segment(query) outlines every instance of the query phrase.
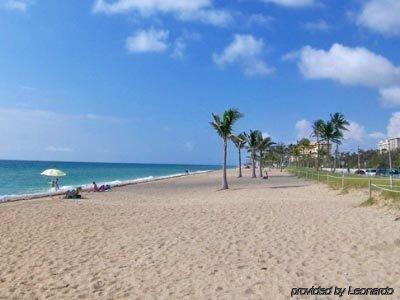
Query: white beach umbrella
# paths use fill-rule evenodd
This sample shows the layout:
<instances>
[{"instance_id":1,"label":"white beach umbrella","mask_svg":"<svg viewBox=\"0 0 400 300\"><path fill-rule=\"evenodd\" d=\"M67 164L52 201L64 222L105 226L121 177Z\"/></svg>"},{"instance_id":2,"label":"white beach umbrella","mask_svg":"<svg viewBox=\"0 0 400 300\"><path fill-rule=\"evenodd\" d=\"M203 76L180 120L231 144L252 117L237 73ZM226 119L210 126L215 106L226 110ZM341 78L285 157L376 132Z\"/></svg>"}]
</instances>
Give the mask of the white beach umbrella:
<instances>
[{"instance_id":1,"label":"white beach umbrella","mask_svg":"<svg viewBox=\"0 0 400 300\"><path fill-rule=\"evenodd\" d=\"M41 174L42 175L52 177L59 177L66 176L66 173L62 172L61 170L55 169L46 169L48 170L44 170Z\"/></svg>"}]
</instances>

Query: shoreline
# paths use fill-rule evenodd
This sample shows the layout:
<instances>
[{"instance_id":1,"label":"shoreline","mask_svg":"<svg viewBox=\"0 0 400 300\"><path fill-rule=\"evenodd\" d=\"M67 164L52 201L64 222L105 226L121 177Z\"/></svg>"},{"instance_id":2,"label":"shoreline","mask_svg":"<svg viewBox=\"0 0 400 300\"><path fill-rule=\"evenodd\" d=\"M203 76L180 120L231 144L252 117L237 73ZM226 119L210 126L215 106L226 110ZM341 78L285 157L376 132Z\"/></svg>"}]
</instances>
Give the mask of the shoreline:
<instances>
[{"instance_id":1,"label":"shoreline","mask_svg":"<svg viewBox=\"0 0 400 300\"><path fill-rule=\"evenodd\" d=\"M199 171L189 172L188 174L182 173L167 175L159 176L155 177L151 176L140 178L121 181L117 180L110 182L100 183L103 184L109 184L113 188L115 188L127 186L153 182L170 179L191 176L197 175L214 172L218 172L220 170L207 170L203 171ZM28 200L32 200L65 195L69 189L66 189L61 191L55 192L48 192L29 194L18 195L0 198L0 205L6 203ZM91 189L89 184L80 185L82 188L82 192L89 192ZM72 186L73 189L79 187L79 185L77 186Z\"/></svg>"}]
</instances>

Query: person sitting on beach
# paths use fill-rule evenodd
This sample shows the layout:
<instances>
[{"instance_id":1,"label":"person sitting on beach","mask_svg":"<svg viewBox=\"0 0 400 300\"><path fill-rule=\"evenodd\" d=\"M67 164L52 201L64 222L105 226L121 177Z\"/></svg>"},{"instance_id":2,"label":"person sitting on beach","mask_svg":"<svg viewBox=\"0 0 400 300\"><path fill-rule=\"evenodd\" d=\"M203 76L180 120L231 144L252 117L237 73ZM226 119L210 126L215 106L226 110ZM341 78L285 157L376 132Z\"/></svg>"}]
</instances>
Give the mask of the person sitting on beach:
<instances>
[{"instance_id":1,"label":"person sitting on beach","mask_svg":"<svg viewBox=\"0 0 400 300\"><path fill-rule=\"evenodd\" d=\"M269 178L268 173L267 169L266 171L265 169L265 177L264 175L263 179L268 179Z\"/></svg>"},{"instance_id":2,"label":"person sitting on beach","mask_svg":"<svg viewBox=\"0 0 400 300\"><path fill-rule=\"evenodd\" d=\"M111 186L109 185L102 185L101 187L100 185L99 191L101 191L102 192L107 191L111 189Z\"/></svg>"},{"instance_id":3,"label":"person sitting on beach","mask_svg":"<svg viewBox=\"0 0 400 300\"><path fill-rule=\"evenodd\" d=\"M80 194L80 193L82 189L83 188L79 187L70 191L67 191L66 196L65 194L65 199L80 199L83 197Z\"/></svg>"},{"instance_id":4,"label":"person sitting on beach","mask_svg":"<svg viewBox=\"0 0 400 300\"><path fill-rule=\"evenodd\" d=\"M111 189L111 186L109 185L101 185L99 188L95 182L93 182L93 191L96 192L102 192L107 191Z\"/></svg>"}]
</instances>

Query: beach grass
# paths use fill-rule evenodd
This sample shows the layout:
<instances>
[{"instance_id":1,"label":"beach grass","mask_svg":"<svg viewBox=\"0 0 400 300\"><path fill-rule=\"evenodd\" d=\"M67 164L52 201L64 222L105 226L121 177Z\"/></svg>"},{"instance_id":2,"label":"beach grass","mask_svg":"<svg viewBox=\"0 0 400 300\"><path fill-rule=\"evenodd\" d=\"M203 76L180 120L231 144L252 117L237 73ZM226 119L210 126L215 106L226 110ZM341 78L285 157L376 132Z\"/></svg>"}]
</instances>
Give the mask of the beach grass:
<instances>
[{"instance_id":1,"label":"beach grass","mask_svg":"<svg viewBox=\"0 0 400 300\"><path fill-rule=\"evenodd\" d=\"M294 174L299 178L302 178L308 180L312 180L327 184L331 188L335 190L341 190L341 194L347 193L353 189L368 189L370 185L373 192L378 194L378 198L382 198L386 200L392 200L391 206L397 203L396 207L400 207L400 179L393 178L391 183L390 178L368 177L353 175L341 175L326 171L321 171L317 172L315 169L305 168L289 168L288 171ZM371 197L361 204L363 206L367 206L379 203Z\"/></svg>"},{"instance_id":2,"label":"beach grass","mask_svg":"<svg viewBox=\"0 0 400 300\"><path fill-rule=\"evenodd\" d=\"M368 199L360 204L360 206L365 207L372 206L376 204L377 204L377 202L375 198L371 197L368 198Z\"/></svg>"}]
</instances>

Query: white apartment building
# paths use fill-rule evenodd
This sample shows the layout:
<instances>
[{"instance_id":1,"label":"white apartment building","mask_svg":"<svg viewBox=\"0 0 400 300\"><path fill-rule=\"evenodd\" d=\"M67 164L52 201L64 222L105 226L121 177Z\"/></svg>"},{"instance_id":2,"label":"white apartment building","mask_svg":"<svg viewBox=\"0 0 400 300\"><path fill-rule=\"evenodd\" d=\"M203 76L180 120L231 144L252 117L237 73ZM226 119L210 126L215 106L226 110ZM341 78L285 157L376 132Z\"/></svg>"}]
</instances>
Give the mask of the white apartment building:
<instances>
[{"instance_id":1,"label":"white apartment building","mask_svg":"<svg viewBox=\"0 0 400 300\"><path fill-rule=\"evenodd\" d=\"M400 147L400 138L393 138L389 139L383 140L378 143L378 150L382 153L389 150L389 149L392 150L399 149Z\"/></svg>"}]
</instances>

